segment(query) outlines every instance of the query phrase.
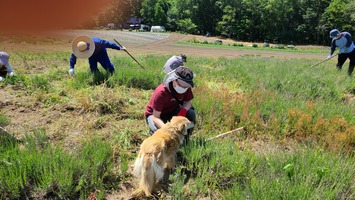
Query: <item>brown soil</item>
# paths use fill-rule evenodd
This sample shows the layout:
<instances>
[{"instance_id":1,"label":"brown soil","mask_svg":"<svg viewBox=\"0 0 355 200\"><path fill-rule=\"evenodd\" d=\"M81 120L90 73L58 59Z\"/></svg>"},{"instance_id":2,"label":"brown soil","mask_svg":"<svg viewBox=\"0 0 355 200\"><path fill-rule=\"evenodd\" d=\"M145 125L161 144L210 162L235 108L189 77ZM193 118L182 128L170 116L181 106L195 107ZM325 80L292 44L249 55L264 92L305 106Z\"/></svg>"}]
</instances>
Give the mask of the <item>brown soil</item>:
<instances>
[{"instance_id":1,"label":"brown soil","mask_svg":"<svg viewBox=\"0 0 355 200\"><path fill-rule=\"evenodd\" d=\"M312 58L323 59L328 55L321 55L304 53L282 52L271 52L247 49L219 48L202 47L181 45L177 44L177 42L188 41L195 39L201 42L206 41L212 43L217 40L221 40L225 44L233 44L237 43L245 46L249 46L255 43L235 41L228 39L222 39L215 37L207 37L198 35L194 35L173 33L147 33L124 31L115 31L109 30L105 31L99 30L72 30L70 31L64 31L48 33L46 40L38 36L36 41L30 42L26 41L26 37L22 37L23 41L17 39L10 42L4 42L0 43L1 48L6 51L26 50L41 51L55 51L70 50L71 46L71 42L73 38L79 35L86 35L90 37L98 37L113 41L114 38L119 41L122 45L126 47L129 52L134 55L147 55L151 54L166 55L171 55L183 53L192 57L208 57L217 58L221 57L230 58L236 58L241 56L250 55L269 57L298 58ZM319 46L297 46L297 48L309 48L326 49L329 47ZM53 36L57 40L51 40L47 38ZM259 43L259 46L264 45Z\"/></svg>"}]
</instances>

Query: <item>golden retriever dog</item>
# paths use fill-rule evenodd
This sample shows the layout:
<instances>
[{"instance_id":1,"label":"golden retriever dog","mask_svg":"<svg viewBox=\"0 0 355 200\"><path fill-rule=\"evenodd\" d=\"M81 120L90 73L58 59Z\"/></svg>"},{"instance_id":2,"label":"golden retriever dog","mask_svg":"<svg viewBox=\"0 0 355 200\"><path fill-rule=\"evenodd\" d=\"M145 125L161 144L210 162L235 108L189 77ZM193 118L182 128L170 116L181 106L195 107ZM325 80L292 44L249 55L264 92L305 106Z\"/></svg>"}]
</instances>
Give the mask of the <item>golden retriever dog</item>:
<instances>
[{"instance_id":1,"label":"golden retriever dog","mask_svg":"<svg viewBox=\"0 0 355 200\"><path fill-rule=\"evenodd\" d=\"M138 198L142 198L145 193L146 197L152 196L152 192L156 189L155 188L156 183L163 178L165 169L172 169L175 165L175 157L180 145L183 144L184 136L187 135L187 129L191 128L195 125L185 117L179 116L175 116L168 122L162 127L156 131L153 135L148 138L144 140L140 147L140 150L138 156L135 161L134 166L133 173L139 180L139 185L138 189L133 192L132 197Z\"/></svg>"}]
</instances>

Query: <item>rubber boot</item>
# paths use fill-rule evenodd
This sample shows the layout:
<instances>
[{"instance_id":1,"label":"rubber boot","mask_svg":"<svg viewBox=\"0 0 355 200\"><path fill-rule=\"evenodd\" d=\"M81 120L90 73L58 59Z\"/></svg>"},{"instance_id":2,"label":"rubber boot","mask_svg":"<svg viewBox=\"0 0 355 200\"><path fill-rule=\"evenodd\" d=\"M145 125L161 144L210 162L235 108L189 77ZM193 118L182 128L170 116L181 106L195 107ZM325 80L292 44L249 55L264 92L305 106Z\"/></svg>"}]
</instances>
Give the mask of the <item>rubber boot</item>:
<instances>
[{"instance_id":1,"label":"rubber boot","mask_svg":"<svg viewBox=\"0 0 355 200\"><path fill-rule=\"evenodd\" d=\"M349 65L348 71L348 75L351 76L354 69L355 65Z\"/></svg>"},{"instance_id":2,"label":"rubber boot","mask_svg":"<svg viewBox=\"0 0 355 200\"><path fill-rule=\"evenodd\" d=\"M342 66L338 64L336 66L339 72L342 68Z\"/></svg>"}]
</instances>

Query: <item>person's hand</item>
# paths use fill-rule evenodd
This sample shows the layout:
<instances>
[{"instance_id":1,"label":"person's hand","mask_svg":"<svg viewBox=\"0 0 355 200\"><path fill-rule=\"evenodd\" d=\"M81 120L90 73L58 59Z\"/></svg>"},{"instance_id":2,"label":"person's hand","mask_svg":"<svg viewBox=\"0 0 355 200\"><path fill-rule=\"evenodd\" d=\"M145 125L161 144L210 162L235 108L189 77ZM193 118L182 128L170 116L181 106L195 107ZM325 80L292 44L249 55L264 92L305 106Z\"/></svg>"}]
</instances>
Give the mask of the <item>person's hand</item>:
<instances>
[{"instance_id":1,"label":"person's hand","mask_svg":"<svg viewBox=\"0 0 355 200\"><path fill-rule=\"evenodd\" d=\"M345 52L345 50L346 49L342 48L339 50L339 54L340 52L341 54Z\"/></svg>"},{"instance_id":2,"label":"person's hand","mask_svg":"<svg viewBox=\"0 0 355 200\"><path fill-rule=\"evenodd\" d=\"M69 73L70 75L74 75L74 69L71 68L69 71Z\"/></svg>"},{"instance_id":3,"label":"person's hand","mask_svg":"<svg viewBox=\"0 0 355 200\"><path fill-rule=\"evenodd\" d=\"M126 50L126 47L122 46L119 48L122 50Z\"/></svg>"},{"instance_id":4,"label":"person's hand","mask_svg":"<svg viewBox=\"0 0 355 200\"><path fill-rule=\"evenodd\" d=\"M11 77L15 75L14 72L10 72L9 75L10 77L11 75Z\"/></svg>"},{"instance_id":5,"label":"person's hand","mask_svg":"<svg viewBox=\"0 0 355 200\"><path fill-rule=\"evenodd\" d=\"M328 55L326 59L329 60L331 59L331 55Z\"/></svg>"},{"instance_id":6,"label":"person's hand","mask_svg":"<svg viewBox=\"0 0 355 200\"><path fill-rule=\"evenodd\" d=\"M4 81L4 78L0 76L0 81Z\"/></svg>"}]
</instances>

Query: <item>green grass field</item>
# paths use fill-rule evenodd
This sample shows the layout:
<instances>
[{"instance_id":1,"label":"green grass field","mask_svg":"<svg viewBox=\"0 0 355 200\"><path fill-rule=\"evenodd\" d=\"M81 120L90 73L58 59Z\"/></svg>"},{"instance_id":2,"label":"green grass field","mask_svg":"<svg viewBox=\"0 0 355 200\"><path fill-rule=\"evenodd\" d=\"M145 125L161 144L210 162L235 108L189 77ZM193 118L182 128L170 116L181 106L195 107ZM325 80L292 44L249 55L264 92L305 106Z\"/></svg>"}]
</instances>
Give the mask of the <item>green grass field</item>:
<instances>
[{"instance_id":1,"label":"green grass field","mask_svg":"<svg viewBox=\"0 0 355 200\"><path fill-rule=\"evenodd\" d=\"M162 199L355 199L355 160L354 156L355 138L355 78L347 76L348 60L341 71L335 70L335 59L314 67L310 66L320 61L315 59L296 59L266 58L258 56L245 56L237 59L189 58L188 66L196 73L193 104L197 115L197 124L190 142L181 148L183 158L170 176L170 185L155 198ZM13 66L18 66L15 77L10 77L0 84L0 90L10 97L12 103L1 104L0 127L10 127L22 116L35 117L38 112L48 120L44 123L40 120L35 124L29 125L26 134L1 132L0 159L0 199L86 199L93 196L99 199L105 199L113 192L124 193L122 184L129 182L134 186L136 182L130 170L141 142L149 135L143 113L154 88L162 82L164 76L161 69L168 57L159 55L136 57L147 69L143 70L127 56L112 56L111 60L116 67L116 73L111 77L103 71L99 74L91 74L85 60L78 60L75 78L68 75L68 59L71 52L23 52L12 55ZM245 131L232 134L225 137L206 141L206 139L243 126ZM26 112L17 112L19 106ZM18 137L18 142L11 135Z\"/></svg>"}]
</instances>

